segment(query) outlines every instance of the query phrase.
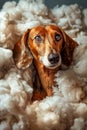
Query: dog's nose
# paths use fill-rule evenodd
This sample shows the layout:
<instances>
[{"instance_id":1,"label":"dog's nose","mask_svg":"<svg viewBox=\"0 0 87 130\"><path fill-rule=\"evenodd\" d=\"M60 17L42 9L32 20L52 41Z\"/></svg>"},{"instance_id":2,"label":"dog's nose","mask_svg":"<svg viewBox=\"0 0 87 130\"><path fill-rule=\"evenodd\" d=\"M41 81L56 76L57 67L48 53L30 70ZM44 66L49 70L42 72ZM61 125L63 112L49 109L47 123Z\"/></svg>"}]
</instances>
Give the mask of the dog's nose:
<instances>
[{"instance_id":1,"label":"dog's nose","mask_svg":"<svg viewBox=\"0 0 87 130\"><path fill-rule=\"evenodd\" d=\"M57 54L52 53L48 55L48 59L51 64L56 64L59 60L59 55Z\"/></svg>"}]
</instances>

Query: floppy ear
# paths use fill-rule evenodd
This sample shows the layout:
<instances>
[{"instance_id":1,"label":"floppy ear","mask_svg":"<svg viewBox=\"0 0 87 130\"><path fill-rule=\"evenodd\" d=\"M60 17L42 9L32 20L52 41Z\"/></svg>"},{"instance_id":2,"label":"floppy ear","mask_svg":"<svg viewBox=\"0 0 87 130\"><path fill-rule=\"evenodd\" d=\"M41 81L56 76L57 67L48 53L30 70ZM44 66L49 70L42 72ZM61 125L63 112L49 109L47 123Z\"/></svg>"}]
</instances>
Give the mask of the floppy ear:
<instances>
[{"instance_id":1,"label":"floppy ear","mask_svg":"<svg viewBox=\"0 0 87 130\"><path fill-rule=\"evenodd\" d=\"M73 58L73 54L75 47L79 46L77 45L79 44L75 41L69 36L61 29L60 29L62 33L64 39L63 40L63 45L61 53L62 61L63 64L67 66L69 66L71 63Z\"/></svg>"},{"instance_id":2,"label":"floppy ear","mask_svg":"<svg viewBox=\"0 0 87 130\"><path fill-rule=\"evenodd\" d=\"M23 35L21 39L15 44L13 51L13 57L17 67L20 69L26 69L27 68L31 65L33 58L28 46L28 39L30 30L28 29Z\"/></svg>"}]
</instances>

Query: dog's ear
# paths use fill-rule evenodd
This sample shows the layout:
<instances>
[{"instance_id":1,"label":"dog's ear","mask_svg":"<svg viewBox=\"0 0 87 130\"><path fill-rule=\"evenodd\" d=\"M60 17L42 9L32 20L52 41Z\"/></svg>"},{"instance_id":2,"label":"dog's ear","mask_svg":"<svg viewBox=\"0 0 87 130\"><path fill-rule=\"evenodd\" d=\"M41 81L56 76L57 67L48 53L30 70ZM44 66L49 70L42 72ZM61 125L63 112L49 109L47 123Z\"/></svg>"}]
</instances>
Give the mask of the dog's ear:
<instances>
[{"instance_id":1,"label":"dog's ear","mask_svg":"<svg viewBox=\"0 0 87 130\"><path fill-rule=\"evenodd\" d=\"M63 37L63 45L61 53L62 61L63 64L67 66L69 66L71 63L73 59L73 54L75 47L79 46L77 45L79 44L75 41L69 36L67 36L69 35L65 33L64 30L60 29L62 33Z\"/></svg>"},{"instance_id":2,"label":"dog's ear","mask_svg":"<svg viewBox=\"0 0 87 130\"><path fill-rule=\"evenodd\" d=\"M30 30L28 29L23 35L19 41L15 44L13 51L13 57L16 64L17 68L21 69L25 69L29 67L31 65L33 58L28 46L28 39Z\"/></svg>"}]
</instances>

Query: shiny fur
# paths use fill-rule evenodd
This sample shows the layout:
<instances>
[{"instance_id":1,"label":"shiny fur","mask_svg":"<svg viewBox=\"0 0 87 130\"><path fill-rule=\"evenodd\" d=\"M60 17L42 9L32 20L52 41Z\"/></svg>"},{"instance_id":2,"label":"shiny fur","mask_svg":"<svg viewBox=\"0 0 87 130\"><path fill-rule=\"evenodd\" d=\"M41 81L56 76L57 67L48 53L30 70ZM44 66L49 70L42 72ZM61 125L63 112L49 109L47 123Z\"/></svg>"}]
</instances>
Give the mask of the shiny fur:
<instances>
[{"instance_id":1,"label":"shiny fur","mask_svg":"<svg viewBox=\"0 0 87 130\"><path fill-rule=\"evenodd\" d=\"M29 67L33 61L38 77L39 81L40 81L38 86L36 87L40 86L40 88L43 88L44 92L45 93L39 93L39 98L37 93L36 95L34 90L33 100L34 99L44 99L42 98L46 96L51 96L53 93L52 86L55 86L54 77L55 73L64 65L64 66L68 66L71 64L73 55L74 48L78 45L75 41L71 38L59 27L55 25L49 25L45 26L42 25L29 29L25 32L20 40L16 43L13 51L13 55L16 65L19 69L25 69ZM36 80L35 82L36 84L38 84ZM35 84L34 87L35 89ZM40 95L42 94L42 96Z\"/></svg>"}]
</instances>

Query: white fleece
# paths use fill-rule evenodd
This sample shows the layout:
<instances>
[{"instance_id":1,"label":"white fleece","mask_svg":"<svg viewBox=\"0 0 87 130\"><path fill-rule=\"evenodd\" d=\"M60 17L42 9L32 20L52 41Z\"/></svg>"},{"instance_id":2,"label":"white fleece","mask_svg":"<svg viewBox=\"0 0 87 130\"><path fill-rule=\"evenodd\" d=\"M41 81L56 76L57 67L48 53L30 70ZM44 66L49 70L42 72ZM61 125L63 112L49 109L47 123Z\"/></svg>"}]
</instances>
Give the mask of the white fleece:
<instances>
[{"instance_id":1,"label":"white fleece","mask_svg":"<svg viewBox=\"0 0 87 130\"><path fill-rule=\"evenodd\" d=\"M8 1L5 3L0 11L0 130L58 130L87 130L87 9L82 9L76 4L72 5L68 5L57 6L52 9L48 9L48 7L44 4L44 0L21 0L17 3L14 1L10 2ZM32 89L33 68L32 66L25 70L18 70L14 64L12 48L13 50L14 45L25 31L29 28L31 28L37 25L44 24L49 24L52 23L56 24L61 27L74 39L78 42L79 46L75 49L73 57L73 62L69 69L56 72L55 79L58 85L58 88L56 88L53 85L54 95L50 97L47 97L41 101L36 101L31 104L30 101L32 96L33 88Z\"/></svg>"}]
</instances>

